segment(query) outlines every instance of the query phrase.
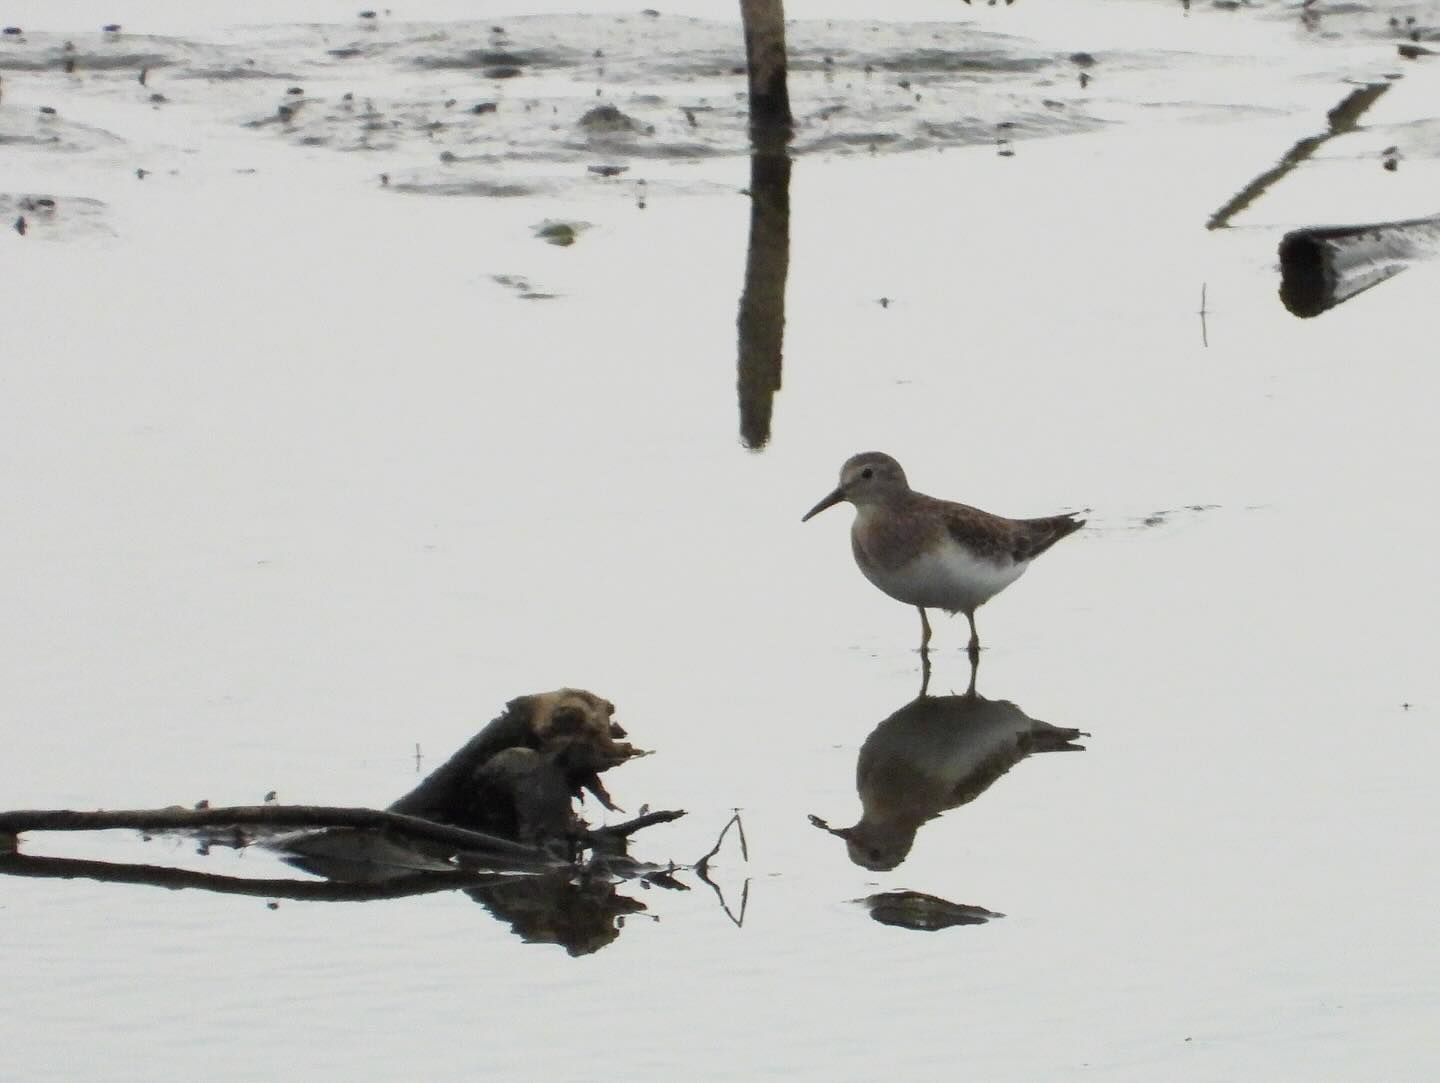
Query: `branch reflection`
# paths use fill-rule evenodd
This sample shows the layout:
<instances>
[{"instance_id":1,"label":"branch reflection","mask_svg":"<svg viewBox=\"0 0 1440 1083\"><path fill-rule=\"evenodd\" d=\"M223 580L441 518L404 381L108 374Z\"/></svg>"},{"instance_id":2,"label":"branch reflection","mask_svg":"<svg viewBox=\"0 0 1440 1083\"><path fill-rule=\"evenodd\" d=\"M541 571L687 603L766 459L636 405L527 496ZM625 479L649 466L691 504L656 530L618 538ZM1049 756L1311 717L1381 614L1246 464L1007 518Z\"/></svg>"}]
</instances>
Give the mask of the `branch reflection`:
<instances>
[{"instance_id":1,"label":"branch reflection","mask_svg":"<svg viewBox=\"0 0 1440 1083\"><path fill-rule=\"evenodd\" d=\"M0 875L45 879L82 879L97 882L201 890L216 894L301 902L370 902L461 890L526 942L561 945L572 957L593 953L618 939L627 916L648 910L644 903L619 891L627 883L689 891L669 869L632 862L598 861L585 868L558 867L543 871L483 869L416 870L432 858L414 853L411 865L368 863L364 860L325 862L311 858L291 858L291 863L320 875L331 874L322 880L239 877L157 865L6 853L0 856Z\"/></svg>"}]
</instances>

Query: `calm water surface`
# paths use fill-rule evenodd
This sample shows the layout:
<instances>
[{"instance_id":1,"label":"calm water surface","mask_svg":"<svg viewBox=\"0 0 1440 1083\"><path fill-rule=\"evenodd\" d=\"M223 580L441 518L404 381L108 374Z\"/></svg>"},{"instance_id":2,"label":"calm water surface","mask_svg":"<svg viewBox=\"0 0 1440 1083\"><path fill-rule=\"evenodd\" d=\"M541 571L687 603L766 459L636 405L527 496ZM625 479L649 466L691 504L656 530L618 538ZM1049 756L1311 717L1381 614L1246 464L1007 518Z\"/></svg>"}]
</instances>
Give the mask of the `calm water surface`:
<instances>
[{"instance_id":1,"label":"calm water surface","mask_svg":"<svg viewBox=\"0 0 1440 1083\"><path fill-rule=\"evenodd\" d=\"M493 1078L806 1078L1427 1080L1440 1072L1435 614L1432 270L1421 265L1311 321L1280 306L1275 244L1293 226L1434 213L1433 74L1397 57L1386 8L1308 30L1283 10L1025 3L897 13L935 20L941 54L991 49L984 71L920 70L926 29L802 23L796 52L834 56L797 74L802 150L793 167L783 374L763 451L740 444L736 327L749 233L749 169L724 43L737 27L662 17L680 44L657 74L615 23L558 17L506 23L515 47L606 40L610 75L555 64L520 86L415 64L416 49L457 56L490 31L418 24L457 14L437 5L407 29L360 30L346 8L331 29L175 29L151 78L2 67L5 146L7 198L49 193L61 207L4 240L2 468L4 806L50 808L284 801L382 806L434 766L517 694L573 684L606 695L647 757L608 777L617 803L690 812L637 838L637 857L693 863L741 808L750 860L728 839L711 872L740 925L692 874L681 891L619 885L641 905L604 949L580 956L524 939L462 892L362 903L282 902L73 879L0 879L1 1076L18 1079ZM1030 755L967 803L921 826L897 868L871 872L807 818L854 824L860 747L919 692L916 614L871 589L851 563L844 511L799 524L850 453L873 447L898 456L917 488L1019 517L1086 508L1091 522L983 611L979 694L1026 718L1086 731L1083 753ZM148 863L260 878L291 874L274 856L116 834L26 837L24 853ZM1356 84L1397 74L1371 112L1215 232L1205 220L1306 136ZM858 900L903 888L1005 916L926 933L876 922ZM653 153L576 133L600 96L657 128ZM931 693L965 692L964 620L939 619ZM82 5L24 47L107 47ZM426 134L447 98L501 101L499 135L470 120ZM385 145L360 149L344 92L371 99ZM524 186L507 199L423 194L443 179ZM316 104L291 127L266 123L293 84ZM547 219L584 224L574 246L545 245L532 231ZM389 44L352 68L324 52L352 41ZM895 751L922 766L980 746ZM269 78L216 78L250 58ZM585 170L606 161L631 167L609 181Z\"/></svg>"}]
</instances>

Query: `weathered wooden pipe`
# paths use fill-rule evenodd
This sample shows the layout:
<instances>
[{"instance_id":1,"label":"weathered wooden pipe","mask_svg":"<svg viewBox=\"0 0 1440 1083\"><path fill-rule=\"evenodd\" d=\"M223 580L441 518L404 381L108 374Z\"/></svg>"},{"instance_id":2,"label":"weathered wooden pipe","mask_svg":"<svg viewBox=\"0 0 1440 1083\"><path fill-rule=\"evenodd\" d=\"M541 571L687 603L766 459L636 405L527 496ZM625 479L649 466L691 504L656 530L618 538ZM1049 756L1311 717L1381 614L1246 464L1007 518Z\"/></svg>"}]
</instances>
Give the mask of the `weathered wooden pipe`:
<instances>
[{"instance_id":1,"label":"weathered wooden pipe","mask_svg":"<svg viewBox=\"0 0 1440 1083\"><path fill-rule=\"evenodd\" d=\"M1281 270L1280 298L1287 309L1299 318L1314 317L1399 273L1416 261L1433 256L1440 248L1440 214L1429 217L1353 226L1309 227L1288 232L1278 245Z\"/></svg>"}]
</instances>

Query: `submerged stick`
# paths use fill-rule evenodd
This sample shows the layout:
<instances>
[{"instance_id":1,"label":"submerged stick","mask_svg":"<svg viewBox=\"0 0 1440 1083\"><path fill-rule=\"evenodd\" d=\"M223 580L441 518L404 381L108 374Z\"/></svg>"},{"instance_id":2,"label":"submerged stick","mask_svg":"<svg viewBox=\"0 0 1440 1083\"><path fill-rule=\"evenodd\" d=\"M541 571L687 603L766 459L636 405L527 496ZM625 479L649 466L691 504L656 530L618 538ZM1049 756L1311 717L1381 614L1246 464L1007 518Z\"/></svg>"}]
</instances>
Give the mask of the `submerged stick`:
<instances>
[{"instance_id":1,"label":"submerged stick","mask_svg":"<svg viewBox=\"0 0 1440 1083\"><path fill-rule=\"evenodd\" d=\"M551 858L540 849L504 838L399 813L363 808L264 805L193 809L173 808L142 810L21 810L0 812L0 837L31 831L78 831L124 829L145 831L227 827L259 826L275 828L360 828L382 830L410 838L451 845L457 849L547 861Z\"/></svg>"},{"instance_id":2,"label":"submerged stick","mask_svg":"<svg viewBox=\"0 0 1440 1083\"><path fill-rule=\"evenodd\" d=\"M712 849L696 862L693 868L700 880L712 889L729 919L738 927L743 927L743 922L748 904L749 878L744 880L742 887L739 915L732 912L721 889L708 875L708 863L718 852L732 825L736 828L742 856L748 862L748 846L745 838L742 820L738 808L721 831Z\"/></svg>"},{"instance_id":3,"label":"submerged stick","mask_svg":"<svg viewBox=\"0 0 1440 1083\"><path fill-rule=\"evenodd\" d=\"M1357 127L1360 118L1392 84L1386 83L1371 83L1353 90L1327 114L1328 128L1326 132L1298 140L1278 163L1255 178L1210 217L1206 224L1206 229L1213 230L1226 227L1234 216L1244 210L1302 162L1311 157L1324 143L1337 136L1350 132Z\"/></svg>"},{"instance_id":4,"label":"submerged stick","mask_svg":"<svg viewBox=\"0 0 1440 1083\"><path fill-rule=\"evenodd\" d=\"M709 862L719 851L724 839L732 826L736 827L742 856L744 860L748 861L748 848L738 808L723 828L711 850L695 863L694 868L702 879L706 879Z\"/></svg>"}]
</instances>

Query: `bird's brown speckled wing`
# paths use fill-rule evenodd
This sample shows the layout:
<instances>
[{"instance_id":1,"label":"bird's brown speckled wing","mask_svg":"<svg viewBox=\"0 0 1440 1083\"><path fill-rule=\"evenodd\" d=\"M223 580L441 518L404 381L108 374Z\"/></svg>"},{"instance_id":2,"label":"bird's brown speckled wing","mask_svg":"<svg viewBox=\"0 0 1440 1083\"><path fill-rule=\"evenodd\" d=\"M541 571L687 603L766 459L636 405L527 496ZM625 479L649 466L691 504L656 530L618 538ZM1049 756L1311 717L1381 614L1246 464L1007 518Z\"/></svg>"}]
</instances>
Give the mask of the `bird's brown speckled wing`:
<instances>
[{"instance_id":1,"label":"bird's brown speckled wing","mask_svg":"<svg viewBox=\"0 0 1440 1083\"><path fill-rule=\"evenodd\" d=\"M961 504L945 501L943 515L949 536L979 556L999 563L1028 561L1042 553L1056 542L1081 527L1084 521L1077 519L1071 514L1023 520L1012 520Z\"/></svg>"},{"instance_id":2,"label":"bird's brown speckled wing","mask_svg":"<svg viewBox=\"0 0 1440 1083\"><path fill-rule=\"evenodd\" d=\"M941 512L946 529L951 538L978 556L996 563L1005 563L1018 558L1015 554L1019 540L1018 528L1021 524L967 505L951 502L942 502Z\"/></svg>"}]
</instances>

